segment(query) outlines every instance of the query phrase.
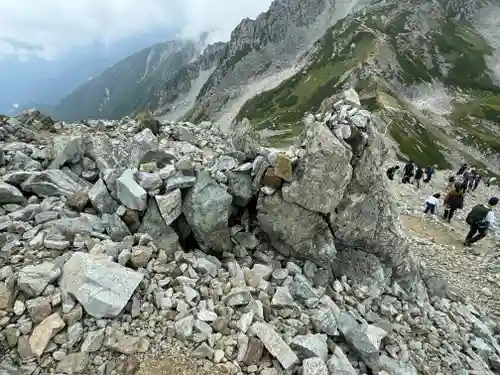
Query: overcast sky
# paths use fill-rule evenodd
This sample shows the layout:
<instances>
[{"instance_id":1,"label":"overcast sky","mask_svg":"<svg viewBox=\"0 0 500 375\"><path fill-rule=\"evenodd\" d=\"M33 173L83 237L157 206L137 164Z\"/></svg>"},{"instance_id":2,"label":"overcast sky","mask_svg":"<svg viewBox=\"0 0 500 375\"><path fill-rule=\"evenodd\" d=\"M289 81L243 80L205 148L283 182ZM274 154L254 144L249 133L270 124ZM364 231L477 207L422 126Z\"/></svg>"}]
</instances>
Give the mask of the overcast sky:
<instances>
[{"instance_id":1,"label":"overcast sky","mask_svg":"<svg viewBox=\"0 0 500 375\"><path fill-rule=\"evenodd\" d=\"M72 49L98 42L111 43L142 33L162 29L172 30L187 37L197 35L203 31L217 29L220 38L226 38L243 17L255 18L259 13L267 10L272 0L0 0L0 12L2 20L0 27L0 56L13 55L28 57L33 55L49 59L55 59Z\"/></svg>"}]
</instances>

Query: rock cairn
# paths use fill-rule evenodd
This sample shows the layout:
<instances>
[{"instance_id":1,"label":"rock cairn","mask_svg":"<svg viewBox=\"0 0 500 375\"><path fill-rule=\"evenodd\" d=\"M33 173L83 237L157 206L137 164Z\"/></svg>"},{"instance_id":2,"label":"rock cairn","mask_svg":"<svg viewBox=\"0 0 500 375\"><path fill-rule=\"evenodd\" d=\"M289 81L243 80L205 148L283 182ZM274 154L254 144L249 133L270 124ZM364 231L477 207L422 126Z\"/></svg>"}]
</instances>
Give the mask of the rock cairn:
<instances>
[{"instance_id":1,"label":"rock cairn","mask_svg":"<svg viewBox=\"0 0 500 375\"><path fill-rule=\"evenodd\" d=\"M348 89L340 100L328 99L325 113L305 118L305 130L298 146L285 150L260 147L247 119L233 126L227 139L210 123L162 123L157 136L140 122L127 118L120 121L88 121L84 124L59 124L33 110L9 121L1 131L0 238L0 375L75 374L133 374L143 359L160 356L176 346L207 367L217 362L231 374L276 375L300 370L304 375L371 374L385 375L442 374L490 374L500 371L499 327L479 307L456 298L428 297L419 270L411 255L382 172L384 146L373 116L361 108L357 92Z\"/></svg>"}]
</instances>

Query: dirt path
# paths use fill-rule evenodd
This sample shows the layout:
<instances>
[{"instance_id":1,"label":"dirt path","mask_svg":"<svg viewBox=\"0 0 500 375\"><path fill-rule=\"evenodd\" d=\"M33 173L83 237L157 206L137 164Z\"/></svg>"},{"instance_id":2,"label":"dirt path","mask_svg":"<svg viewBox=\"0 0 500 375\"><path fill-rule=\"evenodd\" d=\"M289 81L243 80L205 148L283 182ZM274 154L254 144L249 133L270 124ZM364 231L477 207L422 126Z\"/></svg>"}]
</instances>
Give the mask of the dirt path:
<instances>
[{"instance_id":1,"label":"dirt path","mask_svg":"<svg viewBox=\"0 0 500 375\"><path fill-rule=\"evenodd\" d=\"M465 209L460 211L450 224L441 219L441 212L435 216L426 216L421 213L422 203L427 196L443 190L443 175L441 179L430 185L424 186L417 190L414 186L391 183L391 188L402 209L401 218L408 235L418 242L420 246L414 246L413 250L415 254L425 265L444 277L453 285L457 286L470 299L478 302L489 310L493 314L500 318L500 274L491 272L487 268L491 254L495 252L497 242L493 233L489 233L487 237L475 244L470 248L464 246L463 241L468 231L468 227L464 221L464 217L471 207L480 202L484 201L492 192L484 188L466 196ZM497 210L497 219L500 215Z\"/></svg>"}]
</instances>

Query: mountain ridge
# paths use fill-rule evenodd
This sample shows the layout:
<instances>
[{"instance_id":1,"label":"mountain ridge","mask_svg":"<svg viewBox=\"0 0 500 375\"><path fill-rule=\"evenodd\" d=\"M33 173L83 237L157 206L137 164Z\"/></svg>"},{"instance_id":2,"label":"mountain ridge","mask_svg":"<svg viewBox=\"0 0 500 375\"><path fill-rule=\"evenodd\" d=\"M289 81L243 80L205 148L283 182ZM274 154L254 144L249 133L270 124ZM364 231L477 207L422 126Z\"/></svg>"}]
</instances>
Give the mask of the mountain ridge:
<instances>
[{"instance_id":1,"label":"mountain ridge","mask_svg":"<svg viewBox=\"0 0 500 375\"><path fill-rule=\"evenodd\" d=\"M277 0L254 20L244 18L234 30L228 42L206 46L184 64L175 65L154 85L136 90L138 99L130 102L114 115L135 114L147 109L170 120L181 119L196 122L211 120L218 122L221 129L227 131L233 121L247 116L269 144L286 145L301 132L304 113L310 109L319 109L322 98L353 85L360 92L363 100L391 124L388 133L396 143L399 158L410 157L426 165L434 161L444 168L462 157L479 159L483 165L493 161L497 170L500 139L497 130L500 119L500 51L495 16L500 14L500 7L489 0L428 0L399 2L375 0L310 0L305 2Z\"/></svg>"}]
</instances>

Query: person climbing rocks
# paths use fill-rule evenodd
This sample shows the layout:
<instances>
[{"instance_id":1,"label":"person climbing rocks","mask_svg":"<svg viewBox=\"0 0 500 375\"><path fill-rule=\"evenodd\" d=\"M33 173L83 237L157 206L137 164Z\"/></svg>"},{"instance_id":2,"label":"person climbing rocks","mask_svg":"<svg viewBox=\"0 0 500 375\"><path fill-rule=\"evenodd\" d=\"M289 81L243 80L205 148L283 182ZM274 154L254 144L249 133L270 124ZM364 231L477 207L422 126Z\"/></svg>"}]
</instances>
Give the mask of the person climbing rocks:
<instances>
[{"instance_id":1,"label":"person climbing rocks","mask_svg":"<svg viewBox=\"0 0 500 375\"><path fill-rule=\"evenodd\" d=\"M457 181L457 177L453 174L452 174L448 177L446 185L444 190L448 193L449 192L453 190L455 185Z\"/></svg>"},{"instance_id":2,"label":"person climbing rocks","mask_svg":"<svg viewBox=\"0 0 500 375\"><path fill-rule=\"evenodd\" d=\"M433 165L435 166L429 167L427 168L425 174L426 172L426 178L424 180L425 183L431 182L430 181L435 173L437 166L438 165Z\"/></svg>"},{"instance_id":3,"label":"person climbing rocks","mask_svg":"<svg viewBox=\"0 0 500 375\"><path fill-rule=\"evenodd\" d=\"M435 214L437 211L439 204L439 200L441 196L440 192L433 195L428 197L424 203L425 203L424 215L425 214Z\"/></svg>"},{"instance_id":4,"label":"person climbing rocks","mask_svg":"<svg viewBox=\"0 0 500 375\"><path fill-rule=\"evenodd\" d=\"M463 175L466 171L468 167L468 164L467 163L463 163L460 167L457 173L459 175Z\"/></svg>"},{"instance_id":5,"label":"person climbing rocks","mask_svg":"<svg viewBox=\"0 0 500 375\"><path fill-rule=\"evenodd\" d=\"M395 176L398 171L400 168L400 167L396 165L396 166L391 167L387 169L386 173L388 177L391 181L394 181Z\"/></svg>"},{"instance_id":6,"label":"person climbing rocks","mask_svg":"<svg viewBox=\"0 0 500 375\"><path fill-rule=\"evenodd\" d=\"M481 204L474 206L468 214L466 218L466 221L470 228L469 232L466 237L464 244L465 246L469 246L487 236L488 229L495 223L495 217L494 213L492 209L498 204L499 198L495 197L491 197L488 201L487 205Z\"/></svg>"},{"instance_id":7,"label":"person climbing rocks","mask_svg":"<svg viewBox=\"0 0 500 375\"><path fill-rule=\"evenodd\" d=\"M473 184L472 191L475 191L477 188L481 180L481 176L480 174L476 174L476 175L474 179Z\"/></svg>"},{"instance_id":8,"label":"person climbing rocks","mask_svg":"<svg viewBox=\"0 0 500 375\"><path fill-rule=\"evenodd\" d=\"M462 176L461 184L461 188L463 193L465 194L467 192L468 184L468 179L465 175L463 178Z\"/></svg>"},{"instance_id":9,"label":"person climbing rocks","mask_svg":"<svg viewBox=\"0 0 500 375\"><path fill-rule=\"evenodd\" d=\"M423 169L418 166L416 168L414 179L414 181L417 186L417 188L420 188L420 181L422 178L424 173Z\"/></svg>"},{"instance_id":10,"label":"person climbing rocks","mask_svg":"<svg viewBox=\"0 0 500 375\"><path fill-rule=\"evenodd\" d=\"M414 166L413 161L409 160L406 164L403 170L403 174L402 183L409 183L411 178L414 174Z\"/></svg>"},{"instance_id":11,"label":"person climbing rocks","mask_svg":"<svg viewBox=\"0 0 500 375\"><path fill-rule=\"evenodd\" d=\"M464 194L461 182L455 182L454 187L453 185L453 190L449 192L446 196L444 200L444 213L443 217L449 224L453 218L454 214L457 209L462 209L464 202Z\"/></svg>"}]
</instances>

